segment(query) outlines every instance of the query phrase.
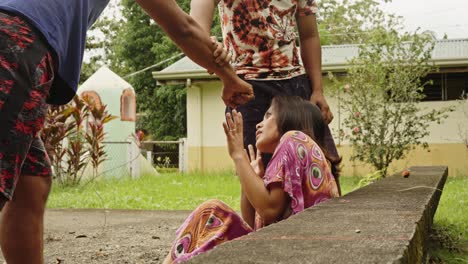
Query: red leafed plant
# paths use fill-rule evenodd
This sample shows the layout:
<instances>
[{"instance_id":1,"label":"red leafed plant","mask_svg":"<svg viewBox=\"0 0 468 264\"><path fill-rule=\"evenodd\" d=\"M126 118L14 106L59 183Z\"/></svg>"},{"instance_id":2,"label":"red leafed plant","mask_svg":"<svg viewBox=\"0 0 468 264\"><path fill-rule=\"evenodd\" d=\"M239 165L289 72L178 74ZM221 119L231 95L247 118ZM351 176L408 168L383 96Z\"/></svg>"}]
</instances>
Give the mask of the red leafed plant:
<instances>
[{"instance_id":1,"label":"red leafed plant","mask_svg":"<svg viewBox=\"0 0 468 264\"><path fill-rule=\"evenodd\" d=\"M78 185L85 176L91 179L95 179L98 175L99 165L105 160L106 154L102 143L104 139L104 124L114 119L106 110L106 106L97 106L88 97L80 98L76 95L72 102L64 106L53 106L49 108L48 115L41 136L54 169L54 177L61 185ZM92 175L84 175L85 169L89 163L92 167Z\"/></svg>"}]
</instances>

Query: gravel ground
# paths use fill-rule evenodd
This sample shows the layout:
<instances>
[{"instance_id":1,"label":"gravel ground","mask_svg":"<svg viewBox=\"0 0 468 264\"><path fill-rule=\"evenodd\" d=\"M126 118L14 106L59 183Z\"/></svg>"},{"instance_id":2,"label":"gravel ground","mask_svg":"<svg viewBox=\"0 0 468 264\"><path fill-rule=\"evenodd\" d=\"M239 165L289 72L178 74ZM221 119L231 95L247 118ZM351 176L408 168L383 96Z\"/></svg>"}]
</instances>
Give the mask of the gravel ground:
<instances>
[{"instance_id":1,"label":"gravel ground","mask_svg":"<svg viewBox=\"0 0 468 264\"><path fill-rule=\"evenodd\" d=\"M123 263L162 263L168 252L175 235L175 231L191 211L153 211L131 210L89 210L51 209L46 212L45 227L45 263Z\"/></svg>"}]
</instances>

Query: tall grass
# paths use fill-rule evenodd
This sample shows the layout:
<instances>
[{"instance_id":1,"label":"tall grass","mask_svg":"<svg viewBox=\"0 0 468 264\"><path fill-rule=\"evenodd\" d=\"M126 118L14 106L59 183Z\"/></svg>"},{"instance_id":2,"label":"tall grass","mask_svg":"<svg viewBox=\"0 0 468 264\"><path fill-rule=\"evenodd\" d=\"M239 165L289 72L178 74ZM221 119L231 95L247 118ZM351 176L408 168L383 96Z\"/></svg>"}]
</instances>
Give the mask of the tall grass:
<instances>
[{"instance_id":1,"label":"tall grass","mask_svg":"<svg viewBox=\"0 0 468 264\"><path fill-rule=\"evenodd\" d=\"M442 194L438 209L434 218L434 223L437 225L453 226L453 235L458 235L465 240L468 240L468 177L460 177L456 178L450 178L445 185Z\"/></svg>"},{"instance_id":2,"label":"tall grass","mask_svg":"<svg viewBox=\"0 0 468 264\"><path fill-rule=\"evenodd\" d=\"M433 238L435 245L431 245L430 256L435 262L448 263L468 263L468 177L448 178L444 187L437 211L434 217L434 223L433 227L434 231Z\"/></svg>"},{"instance_id":3,"label":"tall grass","mask_svg":"<svg viewBox=\"0 0 468 264\"><path fill-rule=\"evenodd\" d=\"M339 178L342 194L343 195L344 195L358 188L359 181L361 180L361 177L341 177Z\"/></svg>"}]
</instances>

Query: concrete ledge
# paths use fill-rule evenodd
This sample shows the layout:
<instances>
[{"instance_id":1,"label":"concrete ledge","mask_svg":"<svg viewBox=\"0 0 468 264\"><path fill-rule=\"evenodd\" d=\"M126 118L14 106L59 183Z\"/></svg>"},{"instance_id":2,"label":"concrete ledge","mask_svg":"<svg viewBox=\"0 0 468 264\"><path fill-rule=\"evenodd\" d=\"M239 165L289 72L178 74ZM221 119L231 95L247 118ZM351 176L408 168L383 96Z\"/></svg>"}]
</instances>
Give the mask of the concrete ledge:
<instances>
[{"instance_id":1,"label":"concrete ledge","mask_svg":"<svg viewBox=\"0 0 468 264\"><path fill-rule=\"evenodd\" d=\"M322 203L284 221L274 224L236 240L223 244L211 251L193 258L189 263L325 263L422 263L425 257L425 241L431 225L448 172L447 167L410 167L411 174L409 178L403 178L399 174L382 180L341 197Z\"/></svg>"}]
</instances>

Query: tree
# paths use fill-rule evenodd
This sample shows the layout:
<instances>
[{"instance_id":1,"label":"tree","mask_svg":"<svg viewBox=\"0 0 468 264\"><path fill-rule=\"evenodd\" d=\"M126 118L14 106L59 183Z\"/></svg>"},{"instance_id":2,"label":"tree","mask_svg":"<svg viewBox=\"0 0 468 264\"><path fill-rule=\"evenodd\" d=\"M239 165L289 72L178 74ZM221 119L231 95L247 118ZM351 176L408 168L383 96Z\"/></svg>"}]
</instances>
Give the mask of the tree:
<instances>
[{"instance_id":1,"label":"tree","mask_svg":"<svg viewBox=\"0 0 468 264\"><path fill-rule=\"evenodd\" d=\"M371 0L324 0L319 2L319 14L317 20L319 25L319 29L322 45L337 45L342 44L365 43L372 35L372 31L381 30L387 28L394 28L398 23L400 18L392 14L388 14L381 9L379 1ZM392 1L390 0L383 0L384 4Z\"/></svg>"},{"instance_id":2,"label":"tree","mask_svg":"<svg viewBox=\"0 0 468 264\"><path fill-rule=\"evenodd\" d=\"M86 48L86 54L84 62L83 62L80 74L80 84L87 80L87 79L103 65L110 65L116 57L115 52L115 48L116 38L119 34L121 25L123 21L120 17L121 17L119 8L115 1L111 1L100 18L96 22L88 33L87 35Z\"/></svg>"},{"instance_id":3,"label":"tree","mask_svg":"<svg viewBox=\"0 0 468 264\"><path fill-rule=\"evenodd\" d=\"M352 159L362 161L371 165L385 176L391 161L402 159L412 149L419 145L428 148L428 144L422 139L429 134L427 129L432 122L440 123L450 109L436 110L424 109L418 104L424 96L423 91L425 83L421 83L421 79L434 69L429 61L434 44L432 39L425 34L406 34L399 35L396 30L373 31L368 41L360 47L359 56L351 61L344 89L345 95L341 97L342 106L349 116L343 122L349 132L347 136L355 150Z\"/></svg>"},{"instance_id":4,"label":"tree","mask_svg":"<svg viewBox=\"0 0 468 264\"><path fill-rule=\"evenodd\" d=\"M142 118L137 126L142 127L149 127L154 129L151 131L153 135L157 135L157 140L175 140L181 137L186 137L186 125L187 121L186 114L186 88L181 85L166 85L157 88L154 96L154 100L153 104L158 107L158 111L146 111L146 115Z\"/></svg>"},{"instance_id":5,"label":"tree","mask_svg":"<svg viewBox=\"0 0 468 264\"><path fill-rule=\"evenodd\" d=\"M124 0L119 3L112 1L101 17L95 24L88 35L86 47L87 55L83 64L80 81L83 82L103 65L106 65L119 75L128 81L135 89L137 96L137 112L143 113L137 125L149 131L153 137L160 139L175 139L186 135L186 118L185 91L184 86L158 87L150 72L162 69L174 60L135 75L136 72L181 53L179 49L133 0ZM188 9L190 1L186 0L179 4Z\"/></svg>"},{"instance_id":6,"label":"tree","mask_svg":"<svg viewBox=\"0 0 468 264\"><path fill-rule=\"evenodd\" d=\"M121 24L119 33L115 40L114 47L115 56L112 61L111 68L125 78L129 74L136 72L181 53L177 47L155 22L132 0L122 0L122 12L125 22ZM162 139L174 139L186 136L186 89L182 86L163 86L157 87L151 72L161 70L173 61L168 62L152 69L126 78L136 89L138 112L143 114L137 124L138 128L149 130L153 138ZM189 8L190 0L185 0L178 3L186 12Z\"/></svg>"}]
</instances>

